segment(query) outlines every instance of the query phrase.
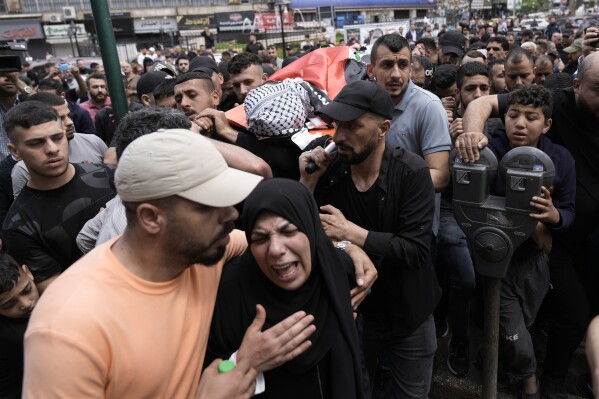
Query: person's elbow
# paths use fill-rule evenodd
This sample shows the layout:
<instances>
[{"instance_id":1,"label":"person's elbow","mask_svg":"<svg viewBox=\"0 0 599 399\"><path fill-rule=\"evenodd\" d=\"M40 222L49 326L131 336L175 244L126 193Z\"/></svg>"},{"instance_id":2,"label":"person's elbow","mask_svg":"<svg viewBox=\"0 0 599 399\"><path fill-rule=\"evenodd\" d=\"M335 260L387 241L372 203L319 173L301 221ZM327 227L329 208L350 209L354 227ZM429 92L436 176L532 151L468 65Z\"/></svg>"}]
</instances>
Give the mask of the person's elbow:
<instances>
[{"instance_id":1,"label":"person's elbow","mask_svg":"<svg viewBox=\"0 0 599 399\"><path fill-rule=\"evenodd\" d=\"M446 190L449 185L450 179L449 168L442 169L431 169L431 176L434 188L436 193L442 192Z\"/></svg>"},{"instance_id":2,"label":"person's elbow","mask_svg":"<svg viewBox=\"0 0 599 399\"><path fill-rule=\"evenodd\" d=\"M264 161L260 159L252 163L249 167L249 172L258 175L262 176L265 179L269 179L273 177L273 174L271 169L269 165Z\"/></svg>"}]
</instances>

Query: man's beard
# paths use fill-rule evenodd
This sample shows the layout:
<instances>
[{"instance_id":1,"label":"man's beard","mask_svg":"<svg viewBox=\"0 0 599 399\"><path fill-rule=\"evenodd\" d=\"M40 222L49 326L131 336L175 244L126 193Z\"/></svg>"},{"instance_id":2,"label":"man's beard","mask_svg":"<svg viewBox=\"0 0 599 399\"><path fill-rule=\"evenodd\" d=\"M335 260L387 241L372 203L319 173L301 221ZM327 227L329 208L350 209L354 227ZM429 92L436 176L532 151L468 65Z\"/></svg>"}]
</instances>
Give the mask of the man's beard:
<instances>
[{"instance_id":1,"label":"man's beard","mask_svg":"<svg viewBox=\"0 0 599 399\"><path fill-rule=\"evenodd\" d=\"M341 161L348 164L353 165L357 165L363 162L372 154L376 147L377 143L376 136L374 136L361 151L357 153L351 148L352 155L350 157L340 154L339 155ZM343 143L341 143L342 148L351 149L347 147L343 147Z\"/></svg>"},{"instance_id":2,"label":"man's beard","mask_svg":"<svg viewBox=\"0 0 599 399\"><path fill-rule=\"evenodd\" d=\"M11 86L14 88L12 90L8 90L2 85L0 85L0 97L9 97L14 96L17 94L18 90L16 86L15 85Z\"/></svg>"},{"instance_id":3,"label":"man's beard","mask_svg":"<svg viewBox=\"0 0 599 399\"><path fill-rule=\"evenodd\" d=\"M206 245L201 245L187 236L181 236L177 222L172 226L167 233L169 237L168 248L173 251L173 255L184 260L185 263L190 266L199 263L205 266L212 266L222 259L226 250L226 246L218 247L211 249L217 241L222 239L229 234L234 228L234 222L227 222L224 226L222 231L215 237L213 241Z\"/></svg>"},{"instance_id":4,"label":"man's beard","mask_svg":"<svg viewBox=\"0 0 599 399\"><path fill-rule=\"evenodd\" d=\"M104 102L106 99L106 95L104 94L97 94L95 95L90 93L90 95L93 101L97 103L102 102ZM99 99L100 96L102 96L102 99Z\"/></svg>"}]
</instances>

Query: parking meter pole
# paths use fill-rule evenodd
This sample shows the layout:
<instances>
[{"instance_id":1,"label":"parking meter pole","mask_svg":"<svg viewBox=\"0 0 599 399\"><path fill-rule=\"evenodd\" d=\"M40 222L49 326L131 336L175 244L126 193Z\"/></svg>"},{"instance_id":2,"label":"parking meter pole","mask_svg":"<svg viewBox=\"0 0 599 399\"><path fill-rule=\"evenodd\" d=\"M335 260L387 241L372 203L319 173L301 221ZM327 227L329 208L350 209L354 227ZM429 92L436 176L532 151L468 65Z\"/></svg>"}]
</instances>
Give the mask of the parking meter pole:
<instances>
[{"instance_id":1,"label":"parking meter pole","mask_svg":"<svg viewBox=\"0 0 599 399\"><path fill-rule=\"evenodd\" d=\"M107 0L95 0L90 2L95 25L103 63L106 73L108 87L112 105L117 121L127 114L128 108L118 54L116 48L114 33Z\"/></svg>"},{"instance_id":2,"label":"parking meter pole","mask_svg":"<svg viewBox=\"0 0 599 399\"><path fill-rule=\"evenodd\" d=\"M517 147L503 156L499 165L495 156L488 148L482 149L479 160L473 164L462 163L454 151L450 156L453 186L453 207L456 220L470 241L473 259L477 274L484 278L484 322L482 360L483 364L483 380L482 395L483 399L497 399L497 380L500 312L500 292L502 280L506 275L514 251L531 236L538 222L529 216L531 212L537 211L530 205L531 198L536 195L540 195L542 186L551 187L555 173L554 164L546 154L534 147ZM497 169L506 186L505 197L490 195L490 186L496 178Z\"/></svg>"},{"instance_id":3,"label":"parking meter pole","mask_svg":"<svg viewBox=\"0 0 599 399\"><path fill-rule=\"evenodd\" d=\"M484 277L484 323L483 336L482 359L482 371L483 375L482 398L489 399L496 399L497 395L498 350L499 328L500 292L501 284L501 279L490 277Z\"/></svg>"}]
</instances>

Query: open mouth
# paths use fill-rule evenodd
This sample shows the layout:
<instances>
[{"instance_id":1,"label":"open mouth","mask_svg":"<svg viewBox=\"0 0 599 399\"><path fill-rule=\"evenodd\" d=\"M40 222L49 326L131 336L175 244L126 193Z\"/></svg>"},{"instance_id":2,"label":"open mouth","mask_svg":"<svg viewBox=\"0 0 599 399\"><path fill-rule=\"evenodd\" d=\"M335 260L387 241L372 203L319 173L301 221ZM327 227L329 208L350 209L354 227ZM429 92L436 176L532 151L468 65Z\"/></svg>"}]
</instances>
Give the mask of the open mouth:
<instances>
[{"instance_id":1,"label":"open mouth","mask_svg":"<svg viewBox=\"0 0 599 399\"><path fill-rule=\"evenodd\" d=\"M282 280L288 280L293 279L299 270L299 266L297 261L295 262L290 262L282 265L274 266L273 265L273 269L278 276Z\"/></svg>"}]
</instances>

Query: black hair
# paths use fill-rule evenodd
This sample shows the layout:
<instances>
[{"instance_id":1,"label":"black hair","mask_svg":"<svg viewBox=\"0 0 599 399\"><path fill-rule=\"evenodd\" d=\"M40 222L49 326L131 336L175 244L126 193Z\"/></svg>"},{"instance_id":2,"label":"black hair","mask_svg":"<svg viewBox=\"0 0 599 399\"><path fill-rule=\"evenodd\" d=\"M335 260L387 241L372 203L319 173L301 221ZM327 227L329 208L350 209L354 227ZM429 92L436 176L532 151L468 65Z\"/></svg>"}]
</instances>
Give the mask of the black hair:
<instances>
[{"instance_id":1,"label":"black hair","mask_svg":"<svg viewBox=\"0 0 599 399\"><path fill-rule=\"evenodd\" d=\"M66 103L65 99L58 95L48 92L39 92L34 94L27 97L25 101L38 101L53 107L58 106L65 105Z\"/></svg>"},{"instance_id":2,"label":"black hair","mask_svg":"<svg viewBox=\"0 0 599 399\"><path fill-rule=\"evenodd\" d=\"M376 40L371 50L371 64L375 65L378 49L381 45L387 47L391 52L396 53L400 52L402 49L407 48L409 49L409 44L406 39L397 33L387 34L380 37ZM411 59L411 51L410 54Z\"/></svg>"},{"instance_id":3,"label":"black hair","mask_svg":"<svg viewBox=\"0 0 599 399\"><path fill-rule=\"evenodd\" d=\"M431 81L434 68L432 63L428 57L416 55L412 57L412 66L413 70L419 71L422 67L425 73L424 80L422 88L424 89L428 89Z\"/></svg>"},{"instance_id":4,"label":"black hair","mask_svg":"<svg viewBox=\"0 0 599 399\"><path fill-rule=\"evenodd\" d=\"M169 97L174 96L175 92L174 91L175 85L176 83L174 79L168 79L153 88L152 93L155 101L164 99Z\"/></svg>"},{"instance_id":5,"label":"black hair","mask_svg":"<svg viewBox=\"0 0 599 399\"><path fill-rule=\"evenodd\" d=\"M551 94L549 90L543 86L539 85L533 85L529 87L521 87L509 92L507 102L508 110L511 105L532 105L534 108L541 107L546 120L551 118L553 103Z\"/></svg>"},{"instance_id":6,"label":"black hair","mask_svg":"<svg viewBox=\"0 0 599 399\"><path fill-rule=\"evenodd\" d=\"M549 64L549 65L553 66L553 61L549 56L545 55L541 55L535 59L535 64L545 65Z\"/></svg>"},{"instance_id":7,"label":"black hair","mask_svg":"<svg viewBox=\"0 0 599 399\"><path fill-rule=\"evenodd\" d=\"M523 63L526 58L532 67L534 67L534 60L532 55L527 51L521 48L517 48L510 51L506 57L505 62L506 68L508 63L519 64Z\"/></svg>"},{"instance_id":8,"label":"black hair","mask_svg":"<svg viewBox=\"0 0 599 399\"><path fill-rule=\"evenodd\" d=\"M119 159L128 145L136 139L144 135L155 132L159 129L173 129L177 128L186 129L190 129L192 125L188 117L183 113L173 108L163 107L145 107L140 110L127 115L122 119L115 130L117 159Z\"/></svg>"},{"instance_id":9,"label":"black hair","mask_svg":"<svg viewBox=\"0 0 599 399\"><path fill-rule=\"evenodd\" d=\"M492 68L497 65L505 65L505 59L493 59L495 60L490 60L487 65L488 70L490 79L492 76Z\"/></svg>"},{"instance_id":10,"label":"black hair","mask_svg":"<svg viewBox=\"0 0 599 399\"><path fill-rule=\"evenodd\" d=\"M4 116L4 127L8 137L12 143L15 143L16 128L19 127L26 129L30 129L31 127L53 121L59 121L60 118L56 110L50 106L40 101L25 101L11 108Z\"/></svg>"},{"instance_id":11,"label":"black hair","mask_svg":"<svg viewBox=\"0 0 599 399\"><path fill-rule=\"evenodd\" d=\"M434 39L430 38L423 37L416 42L416 46L417 44L421 44L424 46L425 50L428 50L435 54L437 53L437 45Z\"/></svg>"},{"instance_id":12,"label":"black hair","mask_svg":"<svg viewBox=\"0 0 599 399\"><path fill-rule=\"evenodd\" d=\"M433 92L437 89L446 89L456 83L456 78L458 66L453 64L443 64L438 66L433 74L433 76L430 87Z\"/></svg>"},{"instance_id":13,"label":"black hair","mask_svg":"<svg viewBox=\"0 0 599 399\"><path fill-rule=\"evenodd\" d=\"M299 59L301 57L295 56L290 56L286 58L285 58L282 63L282 68L283 68L295 61Z\"/></svg>"},{"instance_id":14,"label":"black hair","mask_svg":"<svg viewBox=\"0 0 599 399\"><path fill-rule=\"evenodd\" d=\"M206 88L211 92L215 90L214 84L212 81L211 75L201 72L189 72L184 74L177 77L175 83L175 85L183 83L190 80L195 80L195 79L203 81Z\"/></svg>"},{"instance_id":15,"label":"black hair","mask_svg":"<svg viewBox=\"0 0 599 399\"><path fill-rule=\"evenodd\" d=\"M469 62L461 65L458 69L456 75L456 80L457 88L461 90L465 77L469 77L476 76L480 75L489 78L489 72L487 67L485 64L478 62Z\"/></svg>"},{"instance_id":16,"label":"black hair","mask_svg":"<svg viewBox=\"0 0 599 399\"><path fill-rule=\"evenodd\" d=\"M106 77L104 74L96 72L94 72L87 77L86 81L86 85L89 87L91 79L104 80L106 83Z\"/></svg>"},{"instance_id":17,"label":"black hair","mask_svg":"<svg viewBox=\"0 0 599 399\"><path fill-rule=\"evenodd\" d=\"M463 54L462 59L467 56L474 59L479 58L486 59L486 56L481 52L477 50L470 50L466 52Z\"/></svg>"},{"instance_id":18,"label":"black hair","mask_svg":"<svg viewBox=\"0 0 599 399\"><path fill-rule=\"evenodd\" d=\"M44 90L48 89L52 90L56 90L56 93L63 93L65 90L63 86L58 80L54 79L42 79L38 84L38 90Z\"/></svg>"},{"instance_id":19,"label":"black hair","mask_svg":"<svg viewBox=\"0 0 599 399\"><path fill-rule=\"evenodd\" d=\"M6 253L0 253L0 294L3 294L13 289L17 283L21 274L23 270L16 260Z\"/></svg>"},{"instance_id":20,"label":"black hair","mask_svg":"<svg viewBox=\"0 0 599 399\"><path fill-rule=\"evenodd\" d=\"M228 71L231 75L238 74L248 68L252 65L257 65L262 67L262 62L259 57L255 54L246 52L235 55L232 59L228 67Z\"/></svg>"},{"instance_id":21,"label":"black hair","mask_svg":"<svg viewBox=\"0 0 599 399\"><path fill-rule=\"evenodd\" d=\"M185 55L182 55L178 57L175 64L178 66L180 60L188 60L189 62L189 58Z\"/></svg>"},{"instance_id":22,"label":"black hair","mask_svg":"<svg viewBox=\"0 0 599 399\"><path fill-rule=\"evenodd\" d=\"M493 37L488 39L487 44L493 42L499 43L503 50L504 51L508 51L509 49L509 43L506 38L502 37Z\"/></svg>"},{"instance_id":23,"label":"black hair","mask_svg":"<svg viewBox=\"0 0 599 399\"><path fill-rule=\"evenodd\" d=\"M231 56L231 53L228 51L223 51L221 54L221 59L227 57L227 56Z\"/></svg>"},{"instance_id":24,"label":"black hair","mask_svg":"<svg viewBox=\"0 0 599 399\"><path fill-rule=\"evenodd\" d=\"M546 77L545 81L543 83L544 86L549 89L555 88L562 89L569 88L573 86L573 80L574 80L573 76L567 73L559 72L561 73L554 73Z\"/></svg>"},{"instance_id":25,"label":"black hair","mask_svg":"<svg viewBox=\"0 0 599 399\"><path fill-rule=\"evenodd\" d=\"M92 70L98 66L99 66L99 63L93 62L91 63L90 64L90 69Z\"/></svg>"}]
</instances>

